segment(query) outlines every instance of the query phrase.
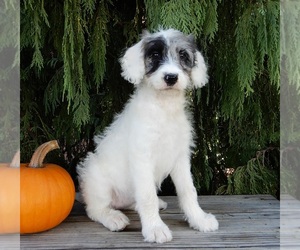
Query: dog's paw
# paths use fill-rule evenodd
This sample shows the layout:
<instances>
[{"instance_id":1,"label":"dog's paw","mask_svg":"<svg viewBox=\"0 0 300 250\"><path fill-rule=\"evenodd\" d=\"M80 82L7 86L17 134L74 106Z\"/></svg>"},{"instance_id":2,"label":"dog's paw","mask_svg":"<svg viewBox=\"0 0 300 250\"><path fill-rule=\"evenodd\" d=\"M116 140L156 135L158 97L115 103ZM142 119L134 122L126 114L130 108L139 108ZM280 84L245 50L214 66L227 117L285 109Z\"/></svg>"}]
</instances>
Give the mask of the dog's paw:
<instances>
[{"instance_id":1,"label":"dog's paw","mask_svg":"<svg viewBox=\"0 0 300 250\"><path fill-rule=\"evenodd\" d=\"M191 227L202 232L207 232L214 231L218 230L219 226L219 224L215 216L209 213L205 213L205 214L200 217L199 217L192 221L189 221L190 227Z\"/></svg>"},{"instance_id":2,"label":"dog's paw","mask_svg":"<svg viewBox=\"0 0 300 250\"><path fill-rule=\"evenodd\" d=\"M159 209L161 210L165 210L167 207L167 202L166 202L161 199L159 199Z\"/></svg>"},{"instance_id":3,"label":"dog's paw","mask_svg":"<svg viewBox=\"0 0 300 250\"><path fill-rule=\"evenodd\" d=\"M172 236L171 232L167 226L163 223L158 224L160 225L155 225L152 227L143 228L143 231L142 231L144 238L146 242L151 242L162 243L167 242L172 240Z\"/></svg>"},{"instance_id":4,"label":"dog's paw","mask_svg":"<svg viewBox=\"0 0 300 250\"><path fill-rule=\"evenodd\" d=\"M105 216L103 220L101 221L103 225L111 231L120 231L124 229L128 224L129 226L129 220L127 216L121 212L120 211L111 209Z\"/></svg>"}]
</instances>

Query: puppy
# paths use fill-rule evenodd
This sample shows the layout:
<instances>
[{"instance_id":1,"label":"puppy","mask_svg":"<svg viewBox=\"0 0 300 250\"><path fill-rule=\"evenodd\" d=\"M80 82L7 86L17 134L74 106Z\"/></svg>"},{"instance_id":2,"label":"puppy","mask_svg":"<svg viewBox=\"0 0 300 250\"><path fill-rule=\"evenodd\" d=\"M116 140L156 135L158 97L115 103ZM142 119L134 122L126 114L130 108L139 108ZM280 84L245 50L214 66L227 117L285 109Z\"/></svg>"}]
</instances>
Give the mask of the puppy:
<instances>
[{"instance_id":1,"label":"puppy","mask_svg":"<svg viewBox=\"0 0 300 250\"><path fill-rule=\"evenodd\" d=\"M129 218L118 209L134 208L140 216L142 227L142 231L145 241L161 243L172 240L172 235L167 225L160 218L159 209L165 209L168 205L157 197L157 191L165 178L170 175L174 183L181 207L190 226L195 229L204 232L218 230L218 222L212 214L205 213L198 204L197 197L190 170L190 158L193 145L193 131L186 107L187 102L184 91L191 88L200 88L208 82L207 69L201 53L197 50L193 37L172 29L158 31L154 33L144 32L141 41L128 49L120 60L123 77L135 85L135 92L125 107L122 113L117 116L111 126L107 128L103 136L96 136L94 140L97 146L94 153L89 153L84 161L77 168L82 196L86 205L87 215L93 220L101 223L111 231L119 231L125 228L129 223Z\"/></svg>"}]
</instances>

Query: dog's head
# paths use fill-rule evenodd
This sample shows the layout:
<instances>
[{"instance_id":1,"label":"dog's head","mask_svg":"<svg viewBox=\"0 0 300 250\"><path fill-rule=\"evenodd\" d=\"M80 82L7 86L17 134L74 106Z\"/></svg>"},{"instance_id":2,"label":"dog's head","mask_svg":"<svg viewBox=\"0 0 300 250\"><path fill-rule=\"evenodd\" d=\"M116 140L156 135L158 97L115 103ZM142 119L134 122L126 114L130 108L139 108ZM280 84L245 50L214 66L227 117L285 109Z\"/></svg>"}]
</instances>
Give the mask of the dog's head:
<instances>
[{"instance_id":1,"label":"dog's head","mask_svg":"<svg viewBox=\"0 0 300 250\"><path fill-rule=\"evenodd\" d=\"M148 84L152 85L155 89L161 90L172 89L183 90L189 87L201 87L207 83L208 79L207 72L207 68L202 55L197 49L192 35L187 36L176 30L170 29L168 30L164 30L151 34L146 31L143 33L141 41L128 49L120 60L122 71L122 75L125 79L134 84L139 84L144 81Z\"/></svg>"}]
</instances>

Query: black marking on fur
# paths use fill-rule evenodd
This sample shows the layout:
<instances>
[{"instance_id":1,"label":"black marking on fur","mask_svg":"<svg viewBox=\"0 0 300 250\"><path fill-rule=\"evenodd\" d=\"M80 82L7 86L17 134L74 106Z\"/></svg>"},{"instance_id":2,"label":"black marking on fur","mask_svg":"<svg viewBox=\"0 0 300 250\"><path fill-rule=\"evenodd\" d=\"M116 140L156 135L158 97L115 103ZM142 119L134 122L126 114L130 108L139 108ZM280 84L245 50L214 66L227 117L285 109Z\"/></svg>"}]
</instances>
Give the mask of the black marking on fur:
<instances>
[{"instance_id":1,"label":"black marking on fur","mask_svg":"<svg viewBox=\"0 0 300 250\"><path fill-rule=\"evenodd\" d=\"M145 53L144 55L145 61L146 75L148 75L154 73L159 67L159 66L163 64L166 59L167 47L167 46L164 39L159 37L144 44L144 49Z\"/></svg>"}]
</instances>

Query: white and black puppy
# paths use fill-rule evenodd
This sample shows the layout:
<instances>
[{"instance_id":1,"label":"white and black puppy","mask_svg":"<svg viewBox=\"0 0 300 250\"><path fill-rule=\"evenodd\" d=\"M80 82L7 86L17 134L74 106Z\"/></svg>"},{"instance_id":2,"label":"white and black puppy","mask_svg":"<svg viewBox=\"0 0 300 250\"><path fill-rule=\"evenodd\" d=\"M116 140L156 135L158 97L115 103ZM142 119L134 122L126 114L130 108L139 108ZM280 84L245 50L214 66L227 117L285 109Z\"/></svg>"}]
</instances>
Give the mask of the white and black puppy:
<instances>
[{"instance_id":1,"label":"white and black puppy","mask_svg":"<svg viewBox=\"0 0 300 250\"><path fill-rule=\"evenodd\" d=\"M133 208L139 213L142 225L142 233L146 241L162 243L172 240L172 235L167 225L160 218L159 209L168 207L166 203L158 198L157 191L165 178L170 175L175 185L180 205L190 226L191 227L204 232L218 230L218 222L212 214L205 213L198 204L197 197L190 170L190 158L193 145L193 131L186 105L185 89L194 88L200 88L208 82L207 68L201 54L197 49L192 36L187 36L180 32L172 29L158 31L154 33L144 32L141 41L128 49L120 60L122 71L122 76L136 86L135 92L125 107L122 113L117 116L111 126L106 129L104 135L95 137L96 148L94 153L89 153L85 160L77 167L79 177L81 192L83 196L88 216L93 220L99 222L112 231L118 231L124 229L129 223L129 218L118 209Z\"/></svg>"}]
</instances>

